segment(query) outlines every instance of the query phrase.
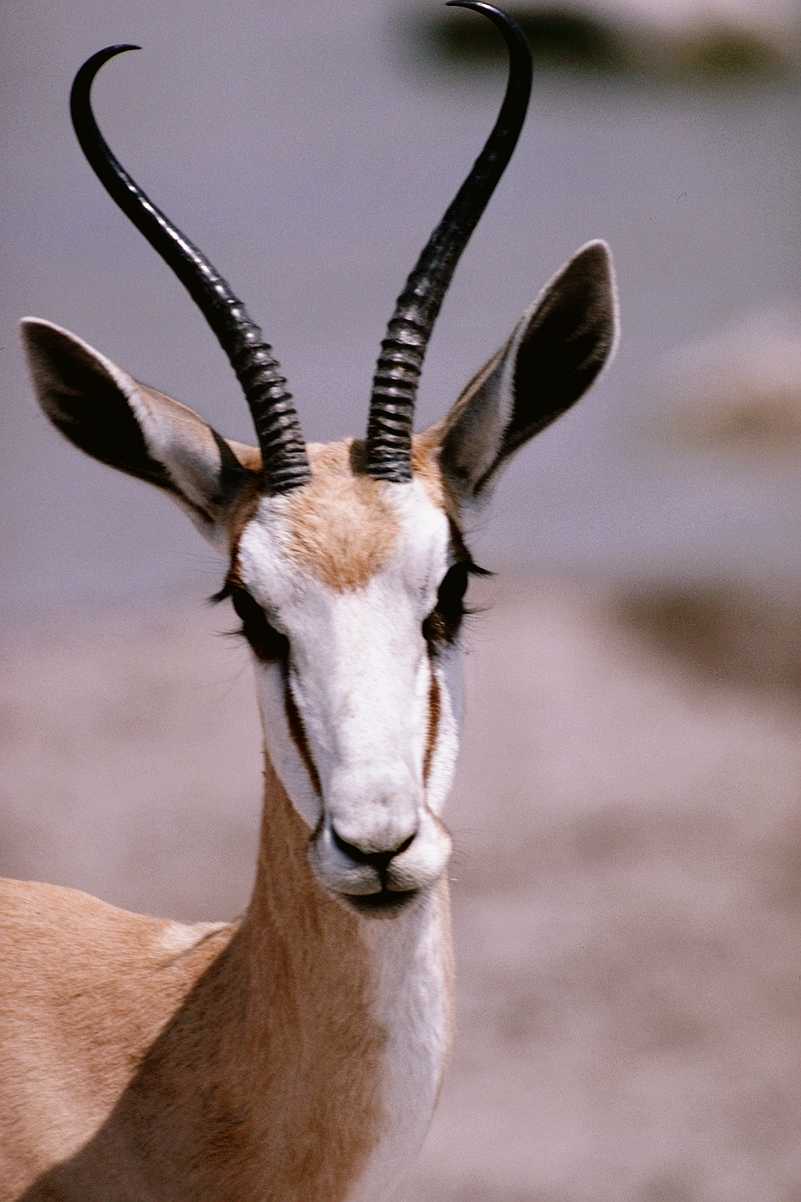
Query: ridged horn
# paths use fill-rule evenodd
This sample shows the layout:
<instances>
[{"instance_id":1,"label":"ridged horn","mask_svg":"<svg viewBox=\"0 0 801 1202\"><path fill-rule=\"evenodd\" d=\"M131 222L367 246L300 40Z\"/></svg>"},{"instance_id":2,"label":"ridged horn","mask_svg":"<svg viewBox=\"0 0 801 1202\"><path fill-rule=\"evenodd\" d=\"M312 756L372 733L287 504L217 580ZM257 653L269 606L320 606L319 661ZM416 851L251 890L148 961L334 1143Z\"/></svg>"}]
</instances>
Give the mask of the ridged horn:
<instances>
[{"instance_id":1,"label":"ridged horn","mask_svg":"<svg viewBox=\"0 0 801 1202\"><path fill-rule=\"evenodd\" d=\"M373 379L367 434L366 472L374 477L395 482L411 481L411 444L416 396L427 345L454 270L513 153L526 116L532 81L532 60L523 31L507 13L483 0L449 0L449 6L471 9L487 16L503 34L509 57L509 73L506 91L498 118L479 157L422 252L397 301L384 338Z\"/></svg>"},{"instance_id":2,"label":"ridged horn","mask_svg":"<svg viewBox=\"0 0 801 1202\"><path fill-rule=\"evenodd\" d=\"M151 201L112 153L99 129L91 105L91 87L100 68L115 55L140 47L125 44L107 47L92 55L78 71L71 90L70 107L73 126L83 152L106 191L180 280L202 313L232 365L248 402L262 454L265 492L281 494L307 483L312 476L298 417L279 364L247 310L215 267Z\"/></svg>"}]
</instances>

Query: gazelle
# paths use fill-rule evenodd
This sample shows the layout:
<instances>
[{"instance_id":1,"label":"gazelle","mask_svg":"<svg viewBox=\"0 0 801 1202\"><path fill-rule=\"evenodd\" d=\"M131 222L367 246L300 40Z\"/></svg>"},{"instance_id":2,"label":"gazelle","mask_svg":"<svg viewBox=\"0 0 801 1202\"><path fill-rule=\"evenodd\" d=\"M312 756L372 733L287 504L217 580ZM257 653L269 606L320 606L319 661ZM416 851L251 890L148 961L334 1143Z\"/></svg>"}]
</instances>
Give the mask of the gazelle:
<instances>
[{"instance_id":1,"label":"gazelle","mask_svg":"<svg viewBox=\"0 0 801 1202\"><path fill-rule=\"evenodd\" d=\"M89 91L99 67L128 46L109 47L87 60L72 86L72 116L81 147L106 189L186 286L232 363L253 417L259 448L226 440L191 409L137 380L70 332L42 320L25 319L23 331L39 401L56 427L89 455L155 485L179 503L227 562L219 599L230 598L252 650L264 735L264 814L255 884L246 914L236 923L186 925L128 913L71 889L8 881L0 886L0 1193L1 1202L373 1202L393 1195L432 1118L450 1037L451 959L446 871L451 845L441 814L455 764L461 711L459 627L473 563L462 530L465 518L488 497L500 469L514 451L573 404L593 382L615 342L616 310L610 262L604 243L590 242L563 268L438 424L416 437L412 431L415 397L427 343L454 268L514 149L528 104L532 65L522 33L504 12L478 0L457 1L490 17L510 51L510 74L500 115L480 156L419 258L391 317L375 371L366 440L307 446L274 353L220 274L143 193L110 152L93 118Z\"/></svg>"}]
</instances>

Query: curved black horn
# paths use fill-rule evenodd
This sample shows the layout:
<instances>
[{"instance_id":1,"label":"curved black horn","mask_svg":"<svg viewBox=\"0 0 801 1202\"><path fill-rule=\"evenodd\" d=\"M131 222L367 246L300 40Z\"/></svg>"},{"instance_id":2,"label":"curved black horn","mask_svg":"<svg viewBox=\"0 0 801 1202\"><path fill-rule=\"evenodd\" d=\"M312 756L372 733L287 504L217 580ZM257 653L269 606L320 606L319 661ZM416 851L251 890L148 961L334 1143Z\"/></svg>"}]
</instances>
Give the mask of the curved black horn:
<instances>
[{"instance_id":1,"label":"curved black horn","mask_svg":"<svg viewBox=\"0 0 801 1202\"><path fill-rule=\"evenodd\" d=\"M265 492L274 493L286 492L308 482L311 474L304 441L297 414L272 348L263 341L261 329L251 320L244 306L212 264L158 209L117 160L99 130L91 106L91 89L95 76L104 63L116 55L139 47L131 45L114 45L99 51L85 62L75 77L70 96L70 111L75 132L87 160L107 192L177 276L200 309L230 361L242 387L251 413L263 458Z\"/></svg>"},{"instance_id":2,"label":"curved black horn","mask_svg":"<svg viewBox=\"0 0 801 1202\"><path fill-rule=\"evenodd\" d=\"M499 116L478 159L422 252L399 297L383 341L373 381L367 436L366 472L375 477L396 482L411 481L411 440L417 390L428 341L458 260L493 193L514 151L527 111L532 79L531 55L523 32L508 14L483 0L449 0L450 6L466 8L485 14L501 31L509 53L509 79Z\"/></svg>"}]
</instances>

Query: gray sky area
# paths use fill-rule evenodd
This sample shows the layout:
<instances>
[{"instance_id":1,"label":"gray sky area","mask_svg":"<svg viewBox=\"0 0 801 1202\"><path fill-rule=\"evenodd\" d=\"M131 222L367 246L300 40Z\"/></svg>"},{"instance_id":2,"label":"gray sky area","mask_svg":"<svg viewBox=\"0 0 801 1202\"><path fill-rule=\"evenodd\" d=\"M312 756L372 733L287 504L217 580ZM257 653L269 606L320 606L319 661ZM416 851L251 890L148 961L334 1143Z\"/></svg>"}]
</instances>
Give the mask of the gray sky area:
<instances>
[{"instance_id":1,"label":"gray sky area","mask_svg":"<svg viewBox=\"0 0 801 1202\"><path fill-rule=\"evenodd\" d=\"M156 492L83 458L56 435L35 408L13 327L29 312L68 326L141 378L190 403L228 435L249 438L245 407L225 360L181 287L103 193L76 146L66 114L70 80L85 56L109 42L136 41L144 48L105 67L95 91L99 120L115 151L153 197L221 269L264 327L288 373L310 439L362 431L373 361L395 294L491 125L503 85L502 56L468 67L441 67L408 36L415 3L208 3L144 0L5 0L0 9L3 135L3 285L0 345L3 377L4 604L14 617L141 596L158 599L187 588L202 596L216 586L220 569L181 515ZM619 275L623 336L617 360L590 397L515 462L473 544L486 564L569 572L707 578L801 575L801 540L797 539L799 472L793 460L743 466L714 452L679 452L663 433L667 396L658 383L673 350L762 308L800 302L801 190L798 83L777 80L713 86L561 73L538 71L522 144L457 273L431 348L421 397L419 425L437 417L562 261L592 236L609 239ZM449 21L480 21L473 13L452 12Z\"/></svg>"}]
</instances>

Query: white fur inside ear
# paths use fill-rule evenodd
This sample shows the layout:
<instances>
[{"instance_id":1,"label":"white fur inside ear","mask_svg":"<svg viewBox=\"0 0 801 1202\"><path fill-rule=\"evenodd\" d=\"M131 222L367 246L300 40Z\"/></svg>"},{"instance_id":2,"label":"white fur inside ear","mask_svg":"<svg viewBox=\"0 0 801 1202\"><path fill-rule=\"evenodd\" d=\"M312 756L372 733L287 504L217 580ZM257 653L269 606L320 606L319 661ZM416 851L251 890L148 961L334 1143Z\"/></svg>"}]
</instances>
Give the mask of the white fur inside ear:
<instances>
[{"instance_id":1,"label":"white fur inside ear","mask_svg":"<svg viewBox=\"0 0 801 1202\"><path fill-rule=\"evenodd\" d=\"M446 419L441 444L441 463L461 495L462 503L469 506L483 503L499 472L517 449L568 410L591 386L616 349L619 328L617 292L610 254L604 241L589 241L554 275L520 319L507 343L473 380Z\"/></svg>"},{"instance_id":2,"label":"white fur inside ear","mask_svg":"<svg viewBox=\"0 0 801 1202\"><path fill-rule=\"evenodd\" d=\"M615 359L619 347L621 334L620 305L618 282L611 249L605 239L591 239L577 250L570 263L593 251L600 252L605 260L605 266L607 277L607 293L610 306L611 326L611 337L599 375L606 371Z\"/></svg>"},{"instance_id":3,"label":"white fur inside ear","mask_svg":"<svg viewBox=\"0 0 801 1202\"><path fill-rule=\"evenodd\" d=\"M209 427L188 407L143 385L135 384L134 390L128 395L128 400L141 428L150 454L163 465L182 494L191 502L201 508L208 507L210 497L217 491L221 467L220 451L211 434Z\"/></svg>"},{"instance_id":4,"label":"white fur inside ear","mask_svg":"<svg viewBox=\"0 0 801 1202\"><path fill-rule=\"evenodd\" d=\"M443 461L456 480L464 482L463 501L471 501L471 483L489 470L510 417L511 407L511 394L508 389L504 397L504 380L509 375L508 358L511 339L491 358L474 378L457 402L447 423L443 447Z\"/></svg>"},{"instance_id":5,"label":"white fur inside ear","mask_svg":"<svg viewBox=\"0 0 801 1202\"><path fill-rule=\"evenodd\" d=\"M84 451L119 469L161 486L188 514L195 525L216 549L227 550L227 534L218 520L222 472L221 452L217 437L205 421L185 405L136 381L131 375L78 336L51 322L28 316L20 325L40 403L55 425ZM133 423L145 446L133 447L138 440L132 436L131 455L126 455L124 443L118 436L106 444L114 447L111 454L104 444L104 422L113 430L115 405L126 405ZM80 361L80 388L71 372ZM93 377L97 384L96 397L92 385ZM157 479L156 466L162 475Z\"/></svg>"}]
</instances>

